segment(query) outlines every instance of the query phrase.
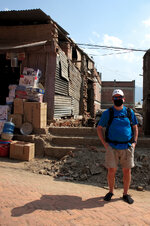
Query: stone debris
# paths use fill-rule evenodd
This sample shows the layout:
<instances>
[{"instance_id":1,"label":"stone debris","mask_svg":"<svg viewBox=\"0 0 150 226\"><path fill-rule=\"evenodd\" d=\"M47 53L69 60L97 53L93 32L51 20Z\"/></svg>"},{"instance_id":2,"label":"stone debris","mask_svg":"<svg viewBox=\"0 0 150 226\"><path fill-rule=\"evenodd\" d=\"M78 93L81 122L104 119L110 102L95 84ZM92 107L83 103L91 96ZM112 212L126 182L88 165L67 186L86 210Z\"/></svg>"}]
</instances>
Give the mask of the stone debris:
<instances>
[{"instance_id":1,"label":"stone debris","mask_svg":"<svg viewBox=\"0 0 150 226\"><path fill-rule=\"evenodd\" d=\"M91 184L102 187L107 187L107 170L104 164L104 158L105 154L103 150L101 151L96 151L96 148L88 147L89 148L76 152L71 152L59 160L54 159L44 158L38 159L36 158L29 162L25 162L25 169L34 172L32 173L37 173L54 177L55 179L60 180L70 181L74 182ZM136 149L135 154L135 166L132 170L132 175L131 188L136 189L140 191L146 190L150 190L150 150L148 149L140 150ZM119 165L116 175L116 181L115 188L122 188L123 184L122 174L122 170Z\"/></svg>"},{"instance_id":2,"label":"stone debris","mask_svg":"<svg viewBox=\"0 0 150 226\"><path fill-rule=\"evenodd\" d=\"M144 189L145 188L141 186L137 186L137 190L139 191L143 191Z\"/></svg>"}]
</instances>

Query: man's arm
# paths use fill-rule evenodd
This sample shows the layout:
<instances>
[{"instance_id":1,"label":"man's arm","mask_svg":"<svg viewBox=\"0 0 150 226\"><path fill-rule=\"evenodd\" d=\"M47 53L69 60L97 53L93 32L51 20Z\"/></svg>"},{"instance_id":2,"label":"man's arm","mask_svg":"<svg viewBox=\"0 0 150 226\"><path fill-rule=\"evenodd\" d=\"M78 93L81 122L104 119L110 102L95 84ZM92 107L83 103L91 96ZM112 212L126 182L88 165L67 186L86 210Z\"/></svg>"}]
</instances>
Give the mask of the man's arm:
<instances>
[{"instance_id":1,"label":"man's arm","mask_svg":"<svg viewBox=\"0 0 150 226\"><path fill-rule=\"evenodd\" d=\"M103 127L101 126L97 126L97 132L98 136L105 148L106 150L108 147L108 143L105 141L103 133Z\"/></svg>"},{"instance_id":2,"label":"man's arm","mask_svg":"<svg viewBox=\"0 0 150 226\"><path fill-rule=\"evenodd\" d=\"M139 126L136 125L132 126L134 135L134 141L136 142L132 143L132 147L133 145L135 149L135 147L137 142L138 136L138 127Z\"/></svg>"}]
</instances>

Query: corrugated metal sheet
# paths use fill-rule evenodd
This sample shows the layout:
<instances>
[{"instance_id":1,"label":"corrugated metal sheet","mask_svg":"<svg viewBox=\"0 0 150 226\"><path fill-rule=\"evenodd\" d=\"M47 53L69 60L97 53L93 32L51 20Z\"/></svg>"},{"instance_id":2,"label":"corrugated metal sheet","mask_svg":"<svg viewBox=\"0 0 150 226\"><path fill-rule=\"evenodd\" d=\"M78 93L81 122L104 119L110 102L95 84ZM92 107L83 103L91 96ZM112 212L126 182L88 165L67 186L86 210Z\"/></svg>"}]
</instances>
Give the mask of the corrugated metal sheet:
<instances>
[{"instance_id":1,"label":"corrugated metal sheet","mask_svg":"<svg viewBox=\"0 0 150 226\"><path fill-rule=\"evenodd\" d=\"M68 97L59 95L55 95L54 100L54 118L58 118L66 116L71 116L72 112L71 101L71 97Z\"/></svg>"},{"instance_id":2,"label":"corrugated metal sheet","mask_svg":"<svg viewBox=\"0 0 150 226\"><path fill-rule=\"evenodd\" d=\"M69 81L68 72L68 63L67 58L64 52L60 49L59 51L59 55L61 67L61 76L68 81Z\"/></svg>"},{"instance_id":3,"label":"corrugated metal sheet","mask_svg":"<svg viewBox=\"0 0 150 226\"><path fill-rule=\"evenodd\" d=\"M75 115L73 116L78 115L79 115L79 101L76 99L72 98L71 100L72 108L72 115Z\"/></svg>"},{"instance_id":4,"label":"corrugated metal sheet","mask_svg":"<svg viewBox=\"0 0 150 226\"><path fill-rule=\"evenodd\" d=\"M68 96L68 86L69 84L67 80L63 78L62 79L61 72L61 68L60 59L58 55L57 57L56 71L55 84L55 93L60 94L67 96Z\"/></svg>"},{"instance_id":5,"label":"corrugated metal sheet","mask_svg":"<svg viewBox=\"0 0 150 226\"><path fill-rule=\"evenodd\" d=\"M81 75L77 68L73 65L71 61L69 61L69 80L70 78L69 87L69 96L71 96L76 99L79 100L80 100L80 92L82 80Z\"/></svg>"},{"instance_id":6,"label":"corrugated metal sheet","mask_svg":"<svg viewBox=\"0 0 150 226\"><path fill-rule=\"evenodd\" d=\"M76 67L71 63L71 60L69 63L69 82L61 76L61 69L60 58L61 57L57 56L56 72L55 85L55 94L62 94L60 95L55 95L55 101L54 105L55 105L54 113L54 117L57 118L67 116L75 115L79 115L79 105L80 97L81 81L82 81L80 73Z\"/></svg>"},{"instance_id":7,"label":"corrugated metal sheet","mask_svg":"<svg viewBox=\"0 0 150 226\"><path fill-rule=\"evenodd\" d=\"M69 96L73 97L72 98L72 114L75 115L79 115L80 107L79 103L80 101L80 96L82 80L81 75L77 68L73 65L71 61L69 61L69 81L70 79L69 84Z\"/></svg>"}]
</instances>

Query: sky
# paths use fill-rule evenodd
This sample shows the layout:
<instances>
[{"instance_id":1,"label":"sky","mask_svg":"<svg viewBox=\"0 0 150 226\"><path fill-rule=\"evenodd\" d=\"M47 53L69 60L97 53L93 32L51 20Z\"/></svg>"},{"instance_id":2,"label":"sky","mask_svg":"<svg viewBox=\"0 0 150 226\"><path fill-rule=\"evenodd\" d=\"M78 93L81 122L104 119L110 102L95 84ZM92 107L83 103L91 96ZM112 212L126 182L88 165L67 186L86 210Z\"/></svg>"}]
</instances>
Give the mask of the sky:
<instances>
[{"instance_id":1,"label":"sky","mask_svg":"<svg viewBox=\"0 0 150 226\"><path fill-rule=\"evenodd\" d=\"M92 46L80 46L94 61L98 72L102 73L102 81L130 81L135 80L136 87L143 87L143 57L145 53L150 47L150 0L94 0L90 1L84 0L29 0L22 1L18 0L6 0L1 2L0 7L0 11L9 10L41 9L55 21L65 30L69 33L69 37L74 40L77 44L89 44ZM143 50L145 51L135 51L118 49L102 48L103 47L94 48L94 45L110 47L118 47L130 49Z\"/></svg>"}]
</instances>

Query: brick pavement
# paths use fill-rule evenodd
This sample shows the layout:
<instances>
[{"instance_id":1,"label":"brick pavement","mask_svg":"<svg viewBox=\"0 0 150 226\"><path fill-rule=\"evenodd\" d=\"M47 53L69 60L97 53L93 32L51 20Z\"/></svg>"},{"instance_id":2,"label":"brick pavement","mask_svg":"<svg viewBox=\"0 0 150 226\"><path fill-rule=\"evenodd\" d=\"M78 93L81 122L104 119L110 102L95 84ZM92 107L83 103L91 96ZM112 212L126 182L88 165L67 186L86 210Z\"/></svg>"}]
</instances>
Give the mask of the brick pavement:
<instances>
[{"instance_id":1,"label":"brick pavement","mask_svg":"<svg viewBox=\"0 0 150 226\"><path fill-rule=\"evenodd\" d=\"M142 192L130 190L130 194L133 195L135 201L134 204L130 205L122 201L120 197L122 196L122 190L116 189L112 201L108 202L103 201L103 196L106 194L107 190L94 186L74 183L59 181L55 181L52 177L34 174L23 170L15 165L8 163L2 165L0 161L0 226L56 226L60 225L67 226L81 226L85 225L102 226L106 225L117 226L137 226L135 225L142 226L150 225L150 192L146 191Z\"/></svg>"}]
</instances>

